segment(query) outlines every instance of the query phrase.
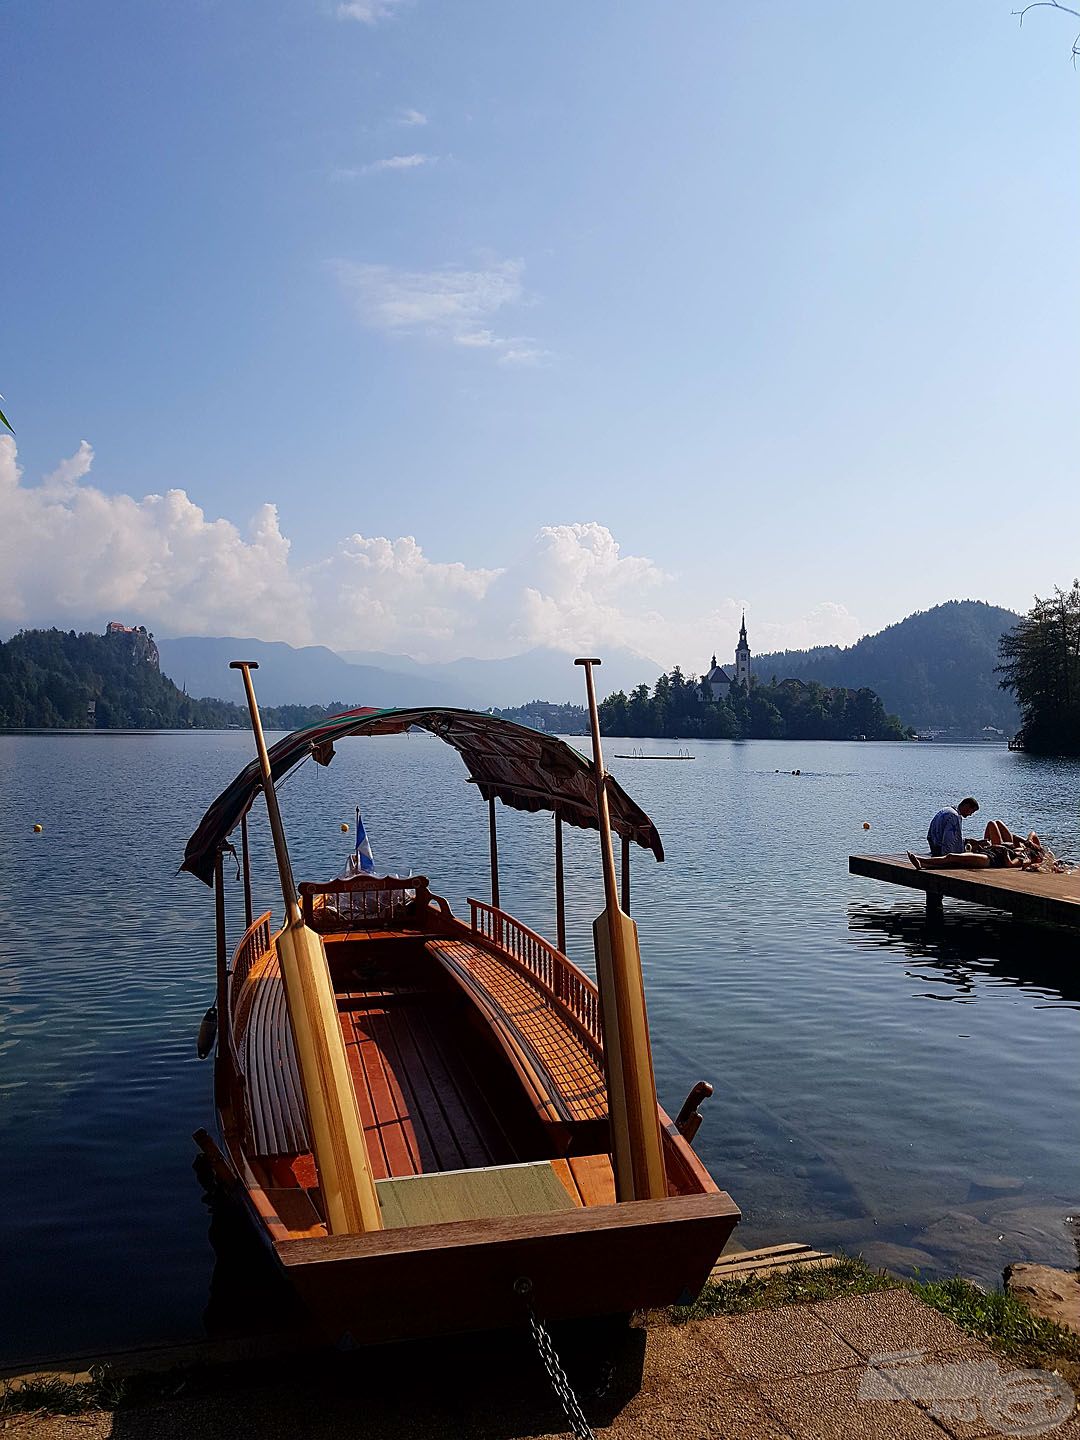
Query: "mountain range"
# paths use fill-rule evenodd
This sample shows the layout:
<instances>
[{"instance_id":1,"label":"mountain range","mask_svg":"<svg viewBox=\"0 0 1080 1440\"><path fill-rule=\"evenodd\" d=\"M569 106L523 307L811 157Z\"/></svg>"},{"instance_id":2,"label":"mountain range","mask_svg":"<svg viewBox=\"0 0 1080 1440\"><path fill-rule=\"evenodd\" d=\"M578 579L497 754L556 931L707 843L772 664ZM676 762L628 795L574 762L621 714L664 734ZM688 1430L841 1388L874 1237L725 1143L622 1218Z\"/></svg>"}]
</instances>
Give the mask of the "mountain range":
<instances>
[{"instance_id":1,"label":"mountain range","mask_svg":"<svg viewBox=\"0 0 1080 1440\"><path fill-rule=\"evenodd\" d=\"M753 657L753 673L761 680L792 678L851 688L869 687L879 695L886 709L917 730L952 729L972 736L988 726L1012 733L1021 723L1014 699L999 686L996 670L1000 637L1016 625L1020 617L1012 611L978 601L950 601L907 618L848 647L825 646L803 651L785 651Z\"/></svg>"},{"instance_id":2,"label":"mountain range","mask_svg":"<svg viewBox=\"0 0 1080 1440\"><path fill-rule=\"evenodd\" d=\"M410 657L379 652L350 651L339 653L320 646L294 648L284 643L233 637L183 637L157 640L161 670L190 695L242 702L244 695L238 672L228 670L230 659L253 659L259 662L258 689L260 701L268 705L345 703L384 706L442 705L480 708L517 706L539 698L558 703L583 703L584 685L571 655L541 646L517 656L487 660L467 657L446 663L423 664ZM601 696L637 683L644 677L654 682L664 667L632 650L613 646L605 651L597 685Z\"/></svg>"}]
</instances>

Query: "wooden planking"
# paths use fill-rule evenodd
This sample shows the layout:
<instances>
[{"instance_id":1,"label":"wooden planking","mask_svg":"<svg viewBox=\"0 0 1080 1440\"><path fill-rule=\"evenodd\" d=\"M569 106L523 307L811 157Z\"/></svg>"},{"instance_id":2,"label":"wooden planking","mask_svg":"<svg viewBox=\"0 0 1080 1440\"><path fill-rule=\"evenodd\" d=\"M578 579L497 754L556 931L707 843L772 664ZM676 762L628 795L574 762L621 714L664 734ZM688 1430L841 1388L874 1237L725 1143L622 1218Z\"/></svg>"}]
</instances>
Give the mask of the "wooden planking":
<instances>
[{"instance_id":1,"label":"wooden planking","mask_svg":"<svg viewBox=\"0 0 1080 1440\"><path fill-rule=\"evenodd\" d=\"M915 869L905 855L851 855L849 859L849 872L920 890L929 895L952 897L974 903L1008 910L1021 920L1061 925L1080 930L1080 875L1045 875L1041 873L992 867L980 870L960 869Z\"/></svg>"},{"instance_id":2,"label":"wooden planking","mask_svg":"<svg viewBox=\"0 0 1080 1440\"><path fill-rule=\"evenodd\" d=\"M489 950L468 941L440 938L427 941L427 948L463 984L488 1003L488 1012L510 1042L508 1049L540 1082L540 1107L542 1111L554 1107L548 1118L569 1121L582 1121L607 1118L606 1090L602 1068L537 984L532 984L525 973L510 966Z\"/></svg>"},{"instance_id":3,"label":"wooden planking","mask_svg":"<svg viewBox=\"0 0 1080 1440\"><path fill-rule=\"evenodd\" d=\"M424 1071L452 1130L456 1147L465 1166L477 1166L512 1162L521 1158L491 1099L485 1076L476 1063L477 1058L463 1042L462 1028L434 1006L415 1010L407 1017L424 1063ZM439 1168L458 1168L449 1154L449 1163L441 1163Z\"/></svg>"},{"instance_id":4,"label":"wooden planking","mask_svg":"<svg viewBox=\"0 0 1080 1440\"><path fill-rule=\"evenodd\" d=\"M446 995L434 1003L412 996L409 1003L383 1004L375 997L369 1005L354 993L341 1008L341 1021L365 1130L378 1179L516 1162L520 1158L500 1122L485 1091L482 1077L474 1073L461 1031L445 1013Z\"/></svg>"},{"instance_id":5,"label":"wooden planking","mask_svg":"<svg viewBox=\"0 0 1080 1440\"><path fill-rule=\"evenodd\" d=\"M583 1207L616 1204L614 1177L610 1154L577 1156L550 1161L552 1168L575 1204Z\"/></svg>"},{"instance_id":6,"label":"wooden planking","mask_svg":"<svg viewBox=\"0 0 1080 1440\"><path fill-rule=\"evenodd\" d=\"M814 1249L807 1245L795 1242L750 1250L744 1250L721 1256L713 1268L710 1278L715 1284L728 1280L786 1272L795 1269L834 1267L838 1262L837 1257Z\"/></svg>"}]
</instances>

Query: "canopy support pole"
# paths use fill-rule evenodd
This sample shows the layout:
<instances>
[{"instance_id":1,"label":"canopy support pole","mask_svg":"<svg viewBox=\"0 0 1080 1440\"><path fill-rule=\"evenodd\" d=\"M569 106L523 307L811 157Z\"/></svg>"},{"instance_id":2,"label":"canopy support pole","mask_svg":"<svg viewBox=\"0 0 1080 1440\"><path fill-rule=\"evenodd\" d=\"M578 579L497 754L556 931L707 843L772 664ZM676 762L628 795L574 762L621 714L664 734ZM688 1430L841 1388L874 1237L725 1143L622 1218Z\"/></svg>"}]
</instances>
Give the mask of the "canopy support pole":
<instances>
[{"instance_id":1,"label":"canopy support pole","mask_svg":"<svg viewBox=\"0 0 1080 1440\"><path fill-rule=\"evenodd\" d=\"M560 813L556 810L554 820L555 844L555 887L557 934L557 947L561 954L566 954L565 896L562 821Z\"/></svg>"},{"instance_id":2,"label":"canopy support pole","mask_svg":"<svg viewBox=\"0 0 1080 1440\"><path fill-rule=\"evenodd\" d=\"M629 838L623 836L622 840L621 857L621 907L628 916L631 912L631 881L630 877L631 855L631 846Z\"/></svg>"},{"instance_id":3,"label":"canopy support pole","mask_svg":"<svg viewBox=\"0 0 1080 1440\"><path fill-rule=\"evenodd\" d=\"M241 821L242 859L243 882L244 888L245 922L246 928L250 928L253 919L250 863L248 837L248 827L247 814L245 813Z\"/></svg>"},{"instance_id":4,"label":"canopy support pole","mask_svg":"<svg viewBox=\"0 0 1080 1440\"><path fill-rule=\"evenodd\" d=\"M219 847L215 854L214 871L214 880L216 939L217 999L219 1024L226 1023L227 950L225 898L222 849Z\"/></svg>"},{"instance_id":5,"label":"canopy support pole","mask_svg":"<svg viewBox=\"0 0 1080 1440\"><path fill-rule=\"evenodd\" d=\"M496 825L495 796L492 792L488 797L490 865L491 879L491 904L496 909L500 908L497 831Z\"/></svg>"}]
</instances>

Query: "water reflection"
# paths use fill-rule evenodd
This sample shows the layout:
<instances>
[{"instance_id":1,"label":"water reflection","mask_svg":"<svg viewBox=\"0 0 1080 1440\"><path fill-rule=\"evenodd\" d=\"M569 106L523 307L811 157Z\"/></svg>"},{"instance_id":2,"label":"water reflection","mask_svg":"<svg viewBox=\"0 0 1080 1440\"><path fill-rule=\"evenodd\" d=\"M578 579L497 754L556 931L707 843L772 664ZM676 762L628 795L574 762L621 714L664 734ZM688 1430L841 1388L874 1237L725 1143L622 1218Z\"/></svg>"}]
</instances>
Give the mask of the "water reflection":
<instances>
[{"instance_id":1,"label":"water reflection","mask_svg":"<svg viewBox=\"0 0 1080 1440\"><path fill-rule=\"evenodd\" d=\"M1066 1008L1080 1008L1080 980L1076 968L1076 936L1049 928L1023 925L1007 917L988 916L965 909L946 914L944 919L927 918L921 908L901 907L891 908L854 904L848 907L849 928L863 944L898 952L922 963L923 971L909 971L912 977L946 986L951 993L930 992L924 998L971 1002L977 997L980 981L990 981L1032 991L1051 1002L1063 1002Z\"/></svg>"}]
</instances>

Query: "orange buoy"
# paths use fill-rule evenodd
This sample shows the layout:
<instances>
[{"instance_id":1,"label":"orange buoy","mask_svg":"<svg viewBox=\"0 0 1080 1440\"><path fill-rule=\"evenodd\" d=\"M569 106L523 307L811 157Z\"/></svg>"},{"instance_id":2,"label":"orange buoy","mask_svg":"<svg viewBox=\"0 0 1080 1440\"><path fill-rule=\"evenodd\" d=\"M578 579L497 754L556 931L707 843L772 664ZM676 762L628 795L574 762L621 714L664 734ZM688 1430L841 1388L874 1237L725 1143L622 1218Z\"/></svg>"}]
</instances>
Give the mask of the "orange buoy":
<instances>
[{"instance_id":1,"label":"orange buoy","mask_svg":"<svg viewBox=\"0 0 1080 1440\"><path fill-rule=\"evenodd\" d=\"M341 833L348 833L350 826L346 823L341 823L340 827Z\"/></svg>"},{"instance_id":2,"label":"orange buoy","mask_svg":"<svg viewBox=\"0 0 1080 1440\"><path fill-rule=\"evenodd\" d=\"M35 823L33 826L33 833L43 833L43 826L39 823Z\"/></svg>"},{"instance_id":3,"label":"orange buoy","mask_svg":"<svg viewBox=\"0 0 1080 1440\"><path fill-rule=\"evenodd\" d=\"M871 827L870 822L863 822L863 827L864 831L869 831Z\"/></svg>"}]
</instances>

